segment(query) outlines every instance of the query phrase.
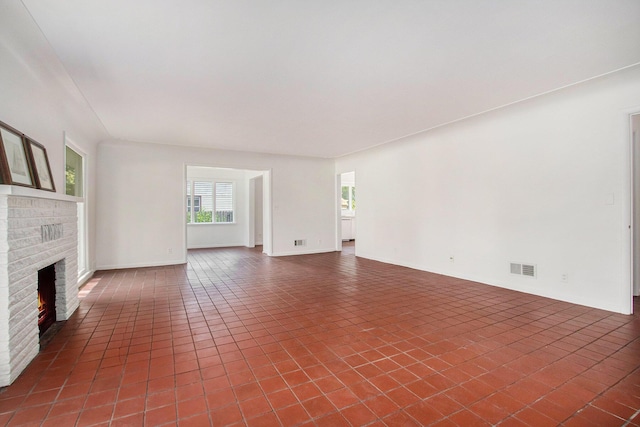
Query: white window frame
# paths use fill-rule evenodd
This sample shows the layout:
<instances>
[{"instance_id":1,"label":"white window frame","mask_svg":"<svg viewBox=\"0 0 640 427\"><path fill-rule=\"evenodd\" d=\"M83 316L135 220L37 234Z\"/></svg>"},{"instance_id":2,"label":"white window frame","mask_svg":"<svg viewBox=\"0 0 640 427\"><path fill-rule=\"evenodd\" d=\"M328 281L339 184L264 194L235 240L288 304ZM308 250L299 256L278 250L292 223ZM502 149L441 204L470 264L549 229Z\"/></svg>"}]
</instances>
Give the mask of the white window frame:
<instances>
[{"instance_id":1,"label":"white window frame","mask_svg":"<svg viewBox=\"0 0 640 427\"><path fill-rule=\"evenodd\" d=\"M232 180L204 178L189 178L186 183L190 183L190 194L186 195L188 200L185 200L187 211L191 216L190 221L187 222L188 225L217 225L236 224L237 212L237 206L236 201L237 197L236 186L236 182ZM190 199L191 206L194 206L194 197L202 197L193 193L195 193L195 182L202 182L211 183L212 189L212 198L213 202L212 213L212 222L195 222L195 213L194 209L188 210ZM215 222L216 217L215 213L217 208L216 203L216 183L227 183L231 184L232 188L231 192L232 202L233 221L229 222ZM199 206L202 211L202 201Z\"/></svg>"},{"instance_id":2,"label":"white window frame","mask_svg":"<svg viewBox=\"0 0 640 427\"><path fill-rule=\"evenodd\" d=\"M199 212L201 209L201 196L199 195L187 195L186 198L188 212L189 210L190 212L191 204L196 201L199 203L196 203L193 207L193 212Z\"/></svg>"}]
</instances>

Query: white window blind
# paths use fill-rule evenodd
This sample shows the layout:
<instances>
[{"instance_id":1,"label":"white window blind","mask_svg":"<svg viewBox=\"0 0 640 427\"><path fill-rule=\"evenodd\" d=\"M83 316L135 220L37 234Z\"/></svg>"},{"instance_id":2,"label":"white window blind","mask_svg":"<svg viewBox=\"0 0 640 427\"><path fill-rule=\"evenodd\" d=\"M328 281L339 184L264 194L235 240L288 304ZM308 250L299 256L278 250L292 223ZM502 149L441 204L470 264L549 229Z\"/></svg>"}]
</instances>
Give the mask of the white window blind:
<instances>
[{"instance_id":1,"label":"white window blind","mask_svg":"<svg viewBox=\"0 0 640 427\"><path fill-rule=\"evenodd\" d=\"M230 182L215 182L215 205L216 209L215 222L233 222L233 184Z\"/></svg>"},{"instance_id":2,"label":"white window blind","mask_svg":"<svg viewBox=\"0 0 640 427\"><path fill-rule=\"evenodd\" d=\"M205 181L194 181L194 198L200 198L200 203L199 210L197 213L194 208L194 215L195 219L194 222L199 223L203 223L212 222L213 204L213 183Z\"/></svg>"}]
</instances>

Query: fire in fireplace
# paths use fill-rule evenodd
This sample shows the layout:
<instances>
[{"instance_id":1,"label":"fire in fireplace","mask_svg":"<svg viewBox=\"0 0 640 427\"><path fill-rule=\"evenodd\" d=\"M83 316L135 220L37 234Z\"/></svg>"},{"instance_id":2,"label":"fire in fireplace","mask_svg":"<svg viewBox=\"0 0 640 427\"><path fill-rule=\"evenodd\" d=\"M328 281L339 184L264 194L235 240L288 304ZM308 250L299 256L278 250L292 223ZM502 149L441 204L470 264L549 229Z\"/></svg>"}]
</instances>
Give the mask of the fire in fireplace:
<instances>
[{"instance_id":1,"label":"fire in fireplace","mask_svg":"<svg viewBox=\"0 0 640 427\"><path fill-rule=\"evenodd\" d=\"M51 265L38 271L38 286L37 290L38 296L38 319L39 335L42 336L51 325L56 322L56 285L55 287L56 278L55 265Z\"/></svg>"}]
</instances>

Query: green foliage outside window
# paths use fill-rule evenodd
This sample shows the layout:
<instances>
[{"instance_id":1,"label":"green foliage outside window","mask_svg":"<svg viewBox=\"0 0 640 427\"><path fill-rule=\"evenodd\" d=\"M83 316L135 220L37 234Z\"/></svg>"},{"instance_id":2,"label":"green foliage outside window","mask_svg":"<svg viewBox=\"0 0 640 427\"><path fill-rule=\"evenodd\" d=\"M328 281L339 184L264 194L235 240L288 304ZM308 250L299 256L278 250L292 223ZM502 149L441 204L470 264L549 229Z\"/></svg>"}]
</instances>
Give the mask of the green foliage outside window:
<instances>
[{"instance_id":1,"label":"green foliage outside window","mask_svg":"<svg viewBox=\"0 0 640 427\"><path fill-rule=\"evenodd\" d=\"M76 174L75 169L68 165L66 165L66 169L65 173L66 177L66 193L64 194L71 195L75 195Z\"/></svg>"},{"instance_id":2,"label":"green foliage outside window","mask_svg":"<svg viewBox=\"0 0 640 427\"><path fill-rule=\"evenodd\" d=\"M196 214L195 222L200 223L211 223L212 221L213 216L212 211L197 211Z\"/></svg>"},{"instance_id":3,"label":"green foliage outside window","mask_svg":"<svg viewBox=\"0 0 640 427\"><path fill-rule=\"evenodd\" d=\"M65 149L65 193L71 196L80 197L84 197L83 186L83 157L68 146Z\"/></svg>"}]
</instances>

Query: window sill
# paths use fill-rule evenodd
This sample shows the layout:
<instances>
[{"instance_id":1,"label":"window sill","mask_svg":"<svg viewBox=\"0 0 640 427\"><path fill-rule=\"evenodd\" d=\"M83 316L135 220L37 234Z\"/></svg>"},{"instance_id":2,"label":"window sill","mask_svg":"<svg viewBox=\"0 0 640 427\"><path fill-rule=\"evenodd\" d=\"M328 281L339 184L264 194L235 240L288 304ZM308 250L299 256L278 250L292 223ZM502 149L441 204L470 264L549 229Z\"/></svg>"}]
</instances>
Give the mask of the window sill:
<instances>
[{"instance_id":1,"label":"window sill","mask_svg":"<svg viewBox=\"0 0 640 427\"><path fill-rule=\"evenodd\" d=\"M214 225L218 226L223 225L235 225L238 223L234 222L228 222L224 223L220 222L216 223L211 222L213 223L199 222L201 223L195 222L197 223L187 223L188 226L195 226Z\"/></svg>"}]
</instances>

